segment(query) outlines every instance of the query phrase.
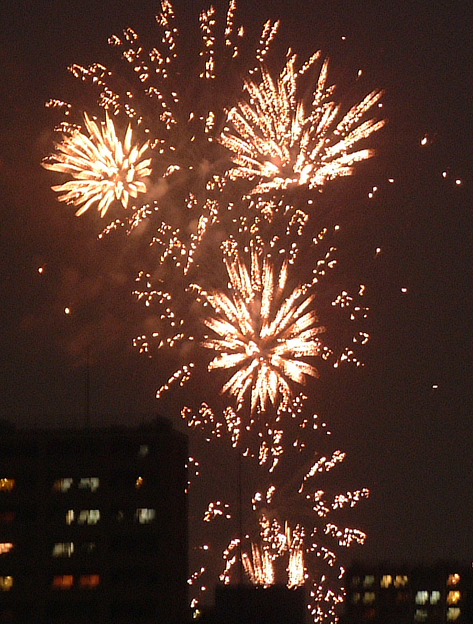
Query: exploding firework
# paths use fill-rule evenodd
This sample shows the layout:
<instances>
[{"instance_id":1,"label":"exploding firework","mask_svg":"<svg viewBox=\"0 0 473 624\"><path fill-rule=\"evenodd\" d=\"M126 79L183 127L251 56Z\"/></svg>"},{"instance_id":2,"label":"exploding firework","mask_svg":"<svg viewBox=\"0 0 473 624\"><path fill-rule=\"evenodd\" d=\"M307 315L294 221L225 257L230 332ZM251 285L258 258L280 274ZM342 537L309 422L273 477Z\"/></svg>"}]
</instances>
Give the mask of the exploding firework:
<instances>
[{"instance_id":1,"label":"exploding firework","mask_svg":"<svg viewBox=\"0 0 473 624\"><path fill-rule=\"evenodd\" d=\"M225 482L212 481L216 499L202 513L206 532L200 536L200 547L193 550L192 559L198 553L201 566L192 583L199 598L204 600L208 579L217 574L215 553L223 551L223 560L219 574L220 582L231 583L241 579L241 573L253 584L265 587L281 583L291 587L305 585L308 591L308 607L314 621L336 620L337 606L343 599L343 577L346 552L363 544L366 536L362 530L345 526L347 512L369 496L368 488L363 488L340 492L336 473L346 460L346 454L338 449L322 453L331 437L326 425L315 415L308 418L300 414L297 425L284 431L285 461L270 473L257 465L253 457L232 454L228 449L225 467ZM224 544L215 539L216 530L220 535L231 534L233 538ZM229 494L228 481L240 481L240 488ZM255 481L264 486L257 491L250 490ZM250 474L258 476L250 482L245 477Z\"/></svg>"},{"instance_id":2,"label":"exploding firework","mask_svg":"<svg viewBox=\"0 0 473 624\"><path fill-rule=\"evenodd\" d=\"M51 188L59 193L58 200L80 207L75 214L80 215L87 211L93 204L97 203L97 209L103 218L113 201L117 200L127 209L130 197L136 199L139 193L146 193L147 189L145 179L151 175L151 158L143 159L141 158L150 145L146 142L141 146L133 143L133 135L131 125L126 131L123 142L119 140L112 120L107 113L104 123L95 123L85 112L84 121L88 136L77 129L68 136L64 136L62 142L56 145L56 152L43 162L43 166L50 170L71 175L74 179Z\"/></svg>"},{"instance_id":3,"label":"exploding firework","mask_svg":"<svg viewBox=\"0 0 473 624\"><path fill-rule=\"evenodd\" d=\"M299 99L300 90L298 84L319 58L319 52L310 58L300 69L296 70L296 55L291 55L276 81L265 67L261 67L261 82L246 81L244 88L248 97L229 111L227 120L231 126L225 129L220 139L223 145L231 151L233 162L238 166L230 170L230 176L248 178L257 182L252 194L281 191L293 186L319 187L331 179L352 174L355 163L374 155L371 149L355 150L355 146L383 126L385 122L372 119L361 122L362 118L380 99L382 92L374 90L344 115L340 115L340 106L332 100L334 87L327 85L328 62L324 61L310 105Z\"/></svg>"},{"instance_id":4,"label":"exploding firework","mask_svg":"<svg viewBox=\"0 0 473 624\"><path fill-rule=\"evenodd\" d=\"M238 410L242 407L245 394L249 389L251 397L251 410L265 411L270 401L275 406L280 403L284 407L289 406L293 393L289 381L303 384L307 375L318 376L316 368L299 358L320 356L321 346L318 336L323 330L320 326L316 326L317 318L311 306L314 296L306 296L304 288L298 287L285 298L284 293L287 284L288 264L284 263L276 280L275 268L266 257L262 261L253 249L250 271L239 257L226 263L231 289L231 297L222 292L206 293L205 299L213 309L215 316L206 318L203 323L219 337L206 339L202 345L219 353L209 364L209 369L237 369L221 391L235 397Z\"/></svg>"},{"instance_id":5,"label":"exploding firework","mask_svg":"<svg viewBox=\"0 0 473 624\"><path fill-rule=\"evenodd\" d=\"M224 442L244 465L256 465L247 504L243 535L225 524L234 521L238 504L212 492L216 468L209 465L203 524L212 528L212 542L195 548L199 555L214 557L211 566L197 564L190 580L195 599L202 598L203 579L235 581L239 558L252 582L267 585L284 580L288 585L311 584L310 610L315 620L332 619L342 592L332 588L324 567L336 569L336 549L363 542L364 533L328 522L328 515L353 506L368 490L331 494L315 478L341 462L345 455L336 450L328 459L313 450L315 420L310 425L302 415L308 397L299 393L328 361L335 367L345 360L359 365L355 348L368 340L368 332L352 330L368 311L349 290L324 291L323 280L336 265L335 248L326 241L338 227L320 229L321 209L307 192L354 171L355 164L372 156L373 151L363 143L385 123L367 117L380 100L381 91L374 91L348 110L334 100L335 87L327 85L328 64L318 52L299 68L297 57L290 52L280 73L270 71L272 46L279 22L266 22L258 43L242 55L243 29L235 25L235 1L230 1L222 30L212 7L201 13L198 26L203 46L197 61L186 59L172 3L162 0L157 22L160 39L147 47L131 28L110 39L111 47L120 52L123 68L112 71L100 63L70 67L71 73L95 91L95 105L105 110L103 123L86 114L80 127L70 122L78 110L63 101L51 100L50 105L65 111L68 120L59 127L64 137L43 166L73 179L54 187L60 201L75 205L80 215L95 204L103 217L115 200L130 210L107 225L103 234L122 228L143 245L142 264L134 294L145 308L144 330L134 343L147 355L166 352L159 360L164 381L157 391L158 400L183 388L181 413L196 438L215 445ZM332 329L334 316L347 313L349 330ZM127 118L128 127L121 141L112 119ZM238 77L232 85L231 74L247 77L242 90ZM214 262L223 252L224 262ZM148 139L140 145L137 135ZM200 385L194 396L188 391ZM221 537L222 549L214 545ZM296 425L298 434L288 433Z\"/></svg>"}]
</instances>

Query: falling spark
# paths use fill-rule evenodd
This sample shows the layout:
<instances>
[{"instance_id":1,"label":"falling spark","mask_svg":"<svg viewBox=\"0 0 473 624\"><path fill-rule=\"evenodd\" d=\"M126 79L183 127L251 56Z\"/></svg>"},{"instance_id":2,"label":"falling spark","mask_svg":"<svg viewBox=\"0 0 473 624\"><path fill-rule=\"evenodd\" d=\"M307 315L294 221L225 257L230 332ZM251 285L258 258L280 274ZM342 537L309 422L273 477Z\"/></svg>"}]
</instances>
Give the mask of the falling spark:
<instances>
[{"instance_id":1,"label":"falling spark","mask_svg":"<svg viewBox=\"0 0 473 624\"><path fill-rule=\"evenodd\" d=\"M127 209L130 197L136 199L139 193L145 193L147 189L144 179L151 175L151 159L142 159L143 154L149 147L148 142L141 146L134 144L131 125L128 126L123 142L119 140L112 120L106 112L105 123L98 124L84 112L85 127L88 134L84 134L79 130L74 130L68 135L64 135L61 143L56 144L56 152L43 161L43 166L53 171L72 175L74 179L51 188L59 193L58 200L80 207L75 214L79 216L88 210L93 204L97 203L97 209L103 218L113 201L117 200Z\"/></svg>"}]
</instances>

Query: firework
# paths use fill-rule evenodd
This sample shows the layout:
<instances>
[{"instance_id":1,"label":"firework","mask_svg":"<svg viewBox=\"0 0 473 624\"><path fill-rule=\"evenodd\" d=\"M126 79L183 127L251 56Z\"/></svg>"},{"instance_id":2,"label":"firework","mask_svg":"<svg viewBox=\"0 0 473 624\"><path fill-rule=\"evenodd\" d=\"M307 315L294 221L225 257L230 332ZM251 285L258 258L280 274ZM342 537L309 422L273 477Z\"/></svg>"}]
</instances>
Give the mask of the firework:
<instances>
[{"instance_id":1,"label":"firework","mask_svg":"<svg viewBox=\"0 0 473 624\"><path fill-rule=\"evenodd\" d=\"M332 514L351 507L369 494L366 489L335 493L318 482L346 457L338 450L324 457L313 450L315 422L302 417L308 397L300 392L328 361L335 367L345 361L360 365L354 350L368 340L368 333L350 327L366 317L367 310L349 290L324 287L323 279L336 264L334 247L326 240L339 226L320 230L321 207L306 191L324 186L330 180L352 174L357 163L374 155L365 141L385 124L370 115L381 99L381 91L373 91L350 109L335 101L335 87L328 84L328 64L317 52L299 67L297 56L289 52L280 73L271 71L272 43L280 23L267 21L257 44L244 49L243 29L235 23L236 3L231 0L221 29L213 6L200 14L198 25L202 46L200 54L187 60L172 2L162 0L157 20L159 39L147 46L131 28L108 41L123 59L119 73L97 62L87 67L72 65L71 73L91 88L106 121L95 121L86 113L78 126L71 123L78 111L68 103L51 99L50 106L60 108L68 119L59 126L64 136L43 166L73 179L53 187L61 201L74 205L80 215L96 204L103 217L115 201L129 210L106 226L103 235L123 228L144 251L134 294L146 310L142 331L134 344L147 355L167 353L160 359L158 400L173 392L182 396L181 413L197 438L234 452L244 468L250 464L255 482L238 503L213 490L218 471L213 464L206 485L204 509L193 517L212 532L211 543L191 538L199 557L214 557L210 567L197 563L190 580L196 601L219 576L225 582L239 578L241 564L254 584L269 585L282 580L292 587L306 582L311 586L310 610L315 620L332 619L342 591L332 588L326 568L340 571L336 550L364 542L363 532L332 523ZM127 118L128 127L121 140L112 119ZM246 510L240 519L244 532L235 531L235 511L240 503ZM212 383L222 396L208 399ZM230 75L246 76L242 93L240 79L228 80ZM148 140L139 144L136 133ZM214 262L223 253L224 263ZM197 472L205 473L204 461Z\"/></svg>"},{"instance_id":2,"label":"firework","mask_svg":"<svg viewBox=\"0 0 473 624\"><path fill-rule=\"evenodd\" d=\"M127 209L130 197L136 199L139 193L146 193L147 188L145 179L151 175L151 158L141 159L149 146L147 142L141 146L133 143L133 135L131 125L126 131L123 142L119 140L112 120L107 113L104 123L95 123L85 112L84 121L88 135L77 129L68 136L64 136L62 142L56 145L56 152L43 162L43 166L50 170L71 175L73 180L52 187L59 195L59 200L79 207L75 215L81 215L97 202L97 209L103 218L113 201L117 200Z\"/></svg>"},{"instance_id":3,"label":"firework","mask_svg":"<svg viewBox=\"0 0 473 624\"><path fill-rule=\"evenodd\" d=\"M219 576L221 583L231 583L241 578L242 570L251 583L265 587L281 583L291 587L305 585L309 595L308 607L315 621L336 620L337 606L343 599L343 573L347 550L359 547L364 543L366 536L362 530L345 525L347 512L370 495L367 487L340 492L337 474L346 460L346 453L338 449L323 452L332 436L325 423L316 416L299 415L298 419L285 429L283 443L285 447L284 460L271 473L258 464L256 457L232 453L228 448L224 483L218 485L218 479L210 479L217 501L201 511L207 528L200 537L202 545L193 554L203 566L192 585L200 599L204 599L209 577L216 574L217 554L222 553L223 559ZM228 495L228 481L242 479L241 490ZM218 535L232 534L232 539L223 544L214 537ZM255 491L250 489L256 481L265 487ZM221 498L219 490L226 491L226 499ZM246 481L246 476L252 474L251 483ZM233 457L233 472L229 461ZM219 444L226 442L222 437Z\"/></svg>"},{"instance_id":4,"label":"firework","mask_svg":"<svg viewBox=\"0 0 473 624\"><path fill-rule=\"evenodd\" d=\"M319 356L321 348L318 336L323 330L317 323L315 312L310 309L314 296L306 296L303 288L296 288L287 298L283 295L287 281L287 264L284 263L276 280L275 269L266 257L261 261L256 251L251 253L251 266L250 271L238 256L232 261L225 260L231 287L231 297L222 292L206 293L205 297L216 315L204 320L205 325L219 337L206 339L202 346L220 352L209 364L209 370L238 368L221 390L235 397L239 410L249 388L251 397L251 410L264 411L270 401L274 405L280 402L287 407L293 395L289 381L304 383L307 375L317 376L317 368L299 358Z\"/></svg>"},{"instance_id":5,"label":"firework","mask_svg":"<svg viewBox=\"0 0 473 624\"><path fill-rule=\"evenodd\" d=\"M233 162L238 166L229 171L232 178L249 178L257 183L251 194L281 191L293 186L321 187L328 180L353 173L354 164L373 155L373 149L355 150L354 146L382 127L385 122L372 119L361 122L362 117L381 99L382 91L373 91L343 115L340 111L340 106L332 100L334 87L327 85L328 61L323 62L311 103L307 104L299 98L299 83L319 58L320 53L316 53L297 71L295 54L290 56L277 80L273 80L267 68L262 65L260 82L246 81L244 87L248 98L229 111L227 119L228 125L220 139L221 143L230 150Z\"/></svg>"}]
</instances>

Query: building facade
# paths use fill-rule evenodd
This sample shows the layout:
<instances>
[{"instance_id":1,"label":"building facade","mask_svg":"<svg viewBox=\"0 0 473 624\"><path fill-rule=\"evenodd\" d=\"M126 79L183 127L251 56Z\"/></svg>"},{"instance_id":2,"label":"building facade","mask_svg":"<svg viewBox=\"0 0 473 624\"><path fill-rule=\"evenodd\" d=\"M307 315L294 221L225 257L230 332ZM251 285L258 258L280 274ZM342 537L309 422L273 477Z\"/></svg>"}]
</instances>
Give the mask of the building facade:
<instances>
[{"instance_id":1,"label":"building facade","mask_svg":"<svg viewBox=\"0 0 473 624\"><path fill-rule=\"evenodd\" d=\"M413 567L389 565L379 566L354 566L347 571L346 580L347 590L344 615L342 619L343 624L464 624L473 622L473 568L462 565L443 564Z\"/></svg>"},{"instance_id":2,"label":"building facade","mask_svg":"<svg viewBox=\"0 0 473 624\"><path fill-rule=\"evenodd\" d=\"M10 430L4 427L0 432L0 622L42 623L181 624L187 619L187 478L186 467L188 456L187 438L173 429L168 421L158 418L150 424L132 428L91 428L76 430Z\"/></svg>"}]
</instances>

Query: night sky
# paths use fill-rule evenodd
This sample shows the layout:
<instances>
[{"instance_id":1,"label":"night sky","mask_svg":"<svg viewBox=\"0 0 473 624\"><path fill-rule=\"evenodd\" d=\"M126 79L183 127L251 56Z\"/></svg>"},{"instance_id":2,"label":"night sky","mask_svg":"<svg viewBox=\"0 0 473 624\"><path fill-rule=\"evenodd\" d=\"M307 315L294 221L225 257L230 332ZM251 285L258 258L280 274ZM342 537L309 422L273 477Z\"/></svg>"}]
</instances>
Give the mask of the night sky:
<instances>
[{"instance_id":1,"label":"night sky","mask_svg":"<svg viewBox=\"0 0 473 624\"><path fill-rule=\"evenodd\" d=\"M361 559L427 562L442 559L473 561L472 276L472 232L473 49L470 19L464 2L319 1L311 0L260 1L240 0L238 15L250 34L259 32L264 18L282 18L281 41L305 57L320 47L331 59L332 79L350 100L358 69L363 69L364 89L384 88L383 113L389 123L372 139L378 156L359 166L355 175L327 192L341 217L345 239L339 250L348 278L367 285L371 341L363 354L365 368L328 371L318 380L314 405L349 458L339 476L371 489L371 498L353 510L353 524L368 532L367 545L355 555ZM130 294L140 264L133 246L117 251L112 241L96 239L103 225L93 210L80 219L74 216L74 209L58 203L50 187L55 177L39 165L52 148L54 119L44 102L53 96L73 100L82 85L72 81L65 68L73 62L86 63L109 59L108 36L130 25L140 33L152 30L157 3L147 0L54 0L2 0L0 8L0 277L1 335L0 416L22 426L83 425L88 407L92 424L135 423L144 414L163 413L182 429L177 402L158 405L154 395L162 380L159 358L143 358L130 344L140 327L140 313ZM199 3L175 1L176 13L195 21ZM371 200L368 195L374 185L379 188Z\"/></svg>"}]
</instances>

